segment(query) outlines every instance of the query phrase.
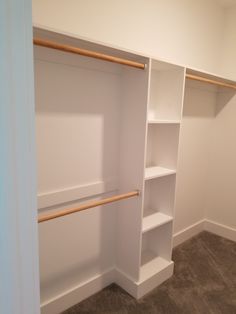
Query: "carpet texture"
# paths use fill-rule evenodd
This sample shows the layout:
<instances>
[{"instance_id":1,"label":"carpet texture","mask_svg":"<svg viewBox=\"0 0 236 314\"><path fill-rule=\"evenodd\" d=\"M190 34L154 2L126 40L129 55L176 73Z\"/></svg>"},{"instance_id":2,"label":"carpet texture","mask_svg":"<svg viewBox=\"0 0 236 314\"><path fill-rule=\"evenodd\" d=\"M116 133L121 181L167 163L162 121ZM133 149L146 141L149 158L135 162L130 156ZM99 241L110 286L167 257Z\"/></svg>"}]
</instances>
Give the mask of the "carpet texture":
<instances>
[{"instance_id":1,"label":"carpet texture","mask_svg":"<svg viewBox=\"0 0 236 314\"><path fill-rule=\"evenodd\" d=\"M175 248L173 252L173 259L175 263L174 275L168 280L138 301L133 298L120 288L114 284L67 310L62 314L75 314L79 313L94 314L108 314L112 313L123 314L195 314L236 314L236 243L204 231L196 236Z\"/></svg>"}]
</instances>

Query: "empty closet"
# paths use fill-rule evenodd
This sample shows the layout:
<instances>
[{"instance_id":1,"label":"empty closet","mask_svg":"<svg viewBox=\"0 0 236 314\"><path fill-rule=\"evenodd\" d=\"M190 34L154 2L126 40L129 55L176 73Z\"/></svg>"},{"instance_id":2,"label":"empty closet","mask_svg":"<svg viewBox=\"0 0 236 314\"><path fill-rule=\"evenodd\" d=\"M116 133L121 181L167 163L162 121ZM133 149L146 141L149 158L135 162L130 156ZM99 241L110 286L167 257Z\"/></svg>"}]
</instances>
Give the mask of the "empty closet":
<instances>
[{"instance_id":1,"label":"empty closet","mask_svg":"<svg viewBox=\"0 0 236 314\"><path fill-rule=\"evenodd\" d=\"M34 53L35 63L36 116L37 138L38 186L38 205L40 217L89 202L133 191L139 192L133 197L44 222L39 223L40 247L41 295L43 313L56 313L78 302L111 283L115 282L136 298L140 298L172 275L174 266L171 258L173 243L173 229L175 210L182 210L188 216L189 204L195 204L185 197L192 194L194 198L202 201L202 208L205 208L206 192L207 187L203 184L209 177L206 173L214 163L208 160L214 157L209 143L214 144L214 120L217 113L233 94L234 83L176 65L90 42L35 28L35 37L60 44L84 49L125 59L145 65L142 69L36 45ZM216 87L208 82L198 82L199 76L204 80L216 81L222 85L233 85L221 87L219 93ZM206 115L199 133L199 124L194 128L194 119L198 119L198 115ZM192 171L193 167L196 173L195 180ZM185 152L187 140L190 144ZM178 219L176 224L182 224Z\"/></svg>"}]
</instances>

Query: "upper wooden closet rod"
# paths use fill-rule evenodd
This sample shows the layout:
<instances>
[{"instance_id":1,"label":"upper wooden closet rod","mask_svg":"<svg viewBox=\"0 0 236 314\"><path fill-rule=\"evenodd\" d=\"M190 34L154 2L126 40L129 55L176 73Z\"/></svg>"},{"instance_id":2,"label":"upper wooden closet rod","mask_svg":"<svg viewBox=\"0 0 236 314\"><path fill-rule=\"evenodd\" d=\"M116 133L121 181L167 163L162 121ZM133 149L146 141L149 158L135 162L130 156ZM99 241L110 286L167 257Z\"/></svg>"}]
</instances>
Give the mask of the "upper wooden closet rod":
<instances>
[{"instance_id":1,"label":"upper wooden closet rod","mask_svg":"<svg viewBox=\"0 0 236 314\"><path fill-rule=\"evenodd\" d=\"M33 43L36 45L54 49L72 53L103 60L111 62L129 66L141 69L145 69L145 64L129 60L122 58L112 56L84 49L68 45L60 44L54 42L41 39L37 38L34 38Z\"/></svg>"},{"instance_id":2,"label":"upper wooden closet rod","mask_svg":"<svg viewBox=\"0 0 236 314\"><path fill-rule=\"evenodd\" d=\"M62 210L51 214L41 215L40 215L38 219L38 223L39 223L53 219L67 215L80 211L99 206L117 201L129 198L136 196L137 196L141 193L137 190L136 191L132 191L127 193L116 195L111 197L96 201L85 204L80 206L76 208Z\"/></svg>"},{"instance_id":3,"label":"upper wooden closet rod","mask_svg":"<svg viewBox=\"0 0 236 314\"><path fill-rule=\"evenodd\" d=\"M190 74L186 74L186 78L199 81L204 82L215 85L228 88L236 89L236 85L231 84L227 83L226 83L219 81L214 80L199 76Z\"/></svg>"}]
</instances>

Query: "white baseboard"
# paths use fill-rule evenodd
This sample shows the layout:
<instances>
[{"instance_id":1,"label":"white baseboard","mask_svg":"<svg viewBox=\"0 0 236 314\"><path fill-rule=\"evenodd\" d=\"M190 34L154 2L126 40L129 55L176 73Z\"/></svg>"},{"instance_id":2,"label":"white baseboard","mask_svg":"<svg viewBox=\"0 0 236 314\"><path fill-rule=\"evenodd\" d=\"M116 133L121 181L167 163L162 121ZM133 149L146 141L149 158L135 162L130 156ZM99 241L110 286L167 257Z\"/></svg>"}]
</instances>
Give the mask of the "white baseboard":
<instances>
[{"instance_id":1,"label":"white baseboard","mask_svg":"<svg viewBox=\"0 0 236 314\"><path fill-rule=\"evenodd\" d=\"M67 309L78 303L101 290L115 281L114 273L114 269L111 269L106 272L102 274L96 276L92 278L86 282L82 283L77 286L70 289L59 295L54 298L50 299L45 302L41 304L41 314L58 314Z\"/></svg>"},{"instance_id":2,"label":"white baseboard","mask_svg":"<svg viewBox=\"0 0 236 314\"><path fill-rule=\"evenodd\" d=\"M206 219L204 223L204 230L211 232L215 234L233 241L236 242L236 229L232 228L222 224Z\"/></svg>"},{"instance_id":3,"label":"white baseboard","mask_svg":"<svg viewBox=\"0 0 236 314\"><path fill-rule=\"evenodd\" d=\"M122 288L132 296L135 298L137 298L137 285L135 281L128 276L122 271L120 269L116 269L115 272L115 280L116 284Z\"/></svg>"},{"instance_id":4,"label":"white baseboard","mask_svg":"<svg viewBox=\"0 0 236 314\"><path fill-rule=\"evenodd\" d=\"M230 227L207 219L203 219L192 225L174 234L173 239L173 245L174 247L184 242L192 237L196 235L200 232L205 230L211 232L215 234L233 241L236 242L236 229Z\"/></svg>"},{"instance_id":5,"label":"white baseboard","mask_svg":"<svg viewBox=\"0 0 236 314\"><path fill-rule=\"evenodd\" d=\"M59 295L41 304L41 314L58 314L70 307L78 303L101 290L107 286L114 282L135 298L138 299L146 294L172 276L174 263L170 263L170 265L157 274L148 279L143 282L136 282L131 278L118 269L110 269L104 273L96 276L86 282L82 283L75 287L70 289ZM205 230L213 233L236 242L236 229L208 220L201 220L196 223L182 230L174 235L173 239L174 247L182 243L201 232Z\"/></svg>"},{"instance_id":6,"label":"white baseboard","mask_svg":"<svg viewBox=\"0 0 236 314\"><path fill-rule=\"evenodd\" d=\"M174 267L174 262L170 261L168 265L160 271L144 281L140 282L137 283L138 287L137 292L137 299L138 299L144 296L148 293L152 291L153 289L157 287L172 276L173 275Z\"/></svg>"},{"instance_id":7,"label":"white baseboard","mask_svg":"<svg viewBox=\"0 0 236 314\"><path fill-rule=\"evenodd\" d=\"M136 299L140 298L152 290L166 280L172 276L174 263L170 262L168 266L160 272L149 278L143 282L136 282L132 279L121 271L117 269L111 269L104 273L96 276L92 278L86 282L82 283L77 286L70 289L59 295L54 298L50 299L45 302L41 304L41 314L58 314L67 309L98 292L110 284L115 283L126 291Z\"/></svg>"},{"instance_id":8,"label":"white baseboard","mask_svg":"<svg viewBox=\"0 0 236 314\"><path fill-rule=\"evenodd\" d=\"M173 239L173 245L174 247L184 242L204 230L204 228L205 220L203 219L192 225L174 234Z\"/></svg>"},{"instance_id":9,"label":"white baseboard","mask_svg":"<svg viewBox=\"0 0 236 314\"><path fill-rule=\"evenodd\" d=\"M128 277L128 276L118 269L116 269L115 283L125 290L126 291L135 298L138 299L142 297L151 291L173 275L174 263L171 261L168 266L164 268L160 271L144 281L141 281L137 282Z\"/></svg>"}]
</instances>

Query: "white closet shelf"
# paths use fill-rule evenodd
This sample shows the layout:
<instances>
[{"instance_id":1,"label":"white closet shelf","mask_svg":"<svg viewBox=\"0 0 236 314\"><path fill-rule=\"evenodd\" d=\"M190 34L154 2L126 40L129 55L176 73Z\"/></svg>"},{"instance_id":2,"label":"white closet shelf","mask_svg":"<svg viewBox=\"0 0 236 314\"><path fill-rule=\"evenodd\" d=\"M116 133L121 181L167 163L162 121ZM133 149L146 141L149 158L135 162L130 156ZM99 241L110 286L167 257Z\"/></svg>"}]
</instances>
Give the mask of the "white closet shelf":
<instances>
[{"instance_id":1,"label":"white closet shelf","mask_svg":"<svg viewBox=\"0 0 236 314\"><path fill-rule=\"evenodd\" d=\"M153 211L149 210L147 215L143 218L142 232L144 233L169 222L173 221L173 217L167 215L160 212Z\"/></svg>"},{"instance_id":2,"label":"white closet shelf","mask_svg":"<svg viewBox=\"0 0 236 314\"><path fill-rule=\"evenodd\" d=\"M149 119L148 122L148 124L180 124L180 120L167 120L153 119Z\"/></svg>"},{"instance_id":3,"label":"white closet shelf","mask_svg":"<svg viewBox=\"0 0 236 314\"><path fill-rule=\"evenodd\" d=\"M147 167L145 170L145 180L149 180L152 179L169 175L175 174L176 172L176 170L166 168L157 166L153 167Z\"/></svg>"},{"instance_id":4,"label":"white closet shelf","mask_svg":"<svg viewBox=\"0 0 236 314\"><path fill-rule=\"evenodd\" d=\"M158 256L153 252L149 250L147 250L142 252L141 266L140 277L140 282L142 282L153 276L167 267L172 263L171 261L167 261L167 260L159 256Z\"/></svg>"}]
</instances>

